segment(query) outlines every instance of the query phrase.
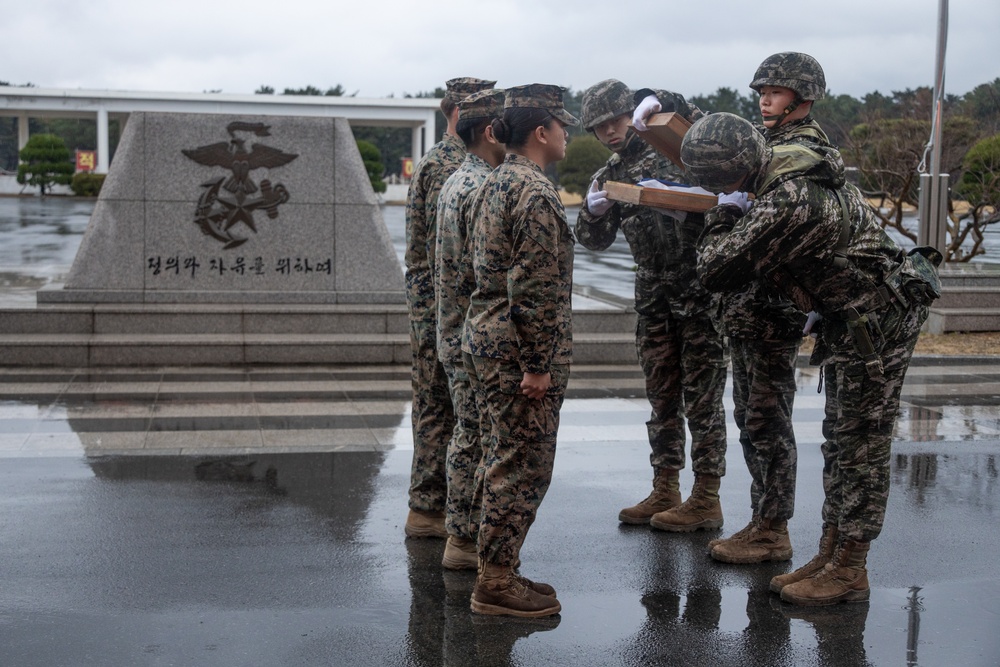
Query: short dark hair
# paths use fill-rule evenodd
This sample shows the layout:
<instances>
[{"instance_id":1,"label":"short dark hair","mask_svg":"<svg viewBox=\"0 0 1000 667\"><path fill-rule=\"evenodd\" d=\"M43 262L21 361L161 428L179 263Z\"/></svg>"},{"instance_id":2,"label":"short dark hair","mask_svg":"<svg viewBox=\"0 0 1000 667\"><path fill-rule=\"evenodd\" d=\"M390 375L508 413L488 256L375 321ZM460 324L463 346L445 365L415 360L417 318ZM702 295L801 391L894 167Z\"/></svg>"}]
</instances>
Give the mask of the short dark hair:
<instances>
[{"instance_id":1,"label":"short dark hair","mask_svg":"<svg viewBox=\"0 0 1000 667\"><path fill-rule=\"evenodd\" d=\"M451 99L447 97L442 98L439 106L442 112L446 118L450 116L454 111L457 107L456 102Z\"/></svg>"},{"instance_id":2,"label":"short dark hair","mask_svg":"<svg viewBox=\"0 0 1000 667\"><path fill-rule=\"evenodd\" d=\"M528 107L514 107L505 109L502 119L497 119L493 121L492 127L497 140L505 144L509 148L520 148L524 146L531 135L537 127L542 126L548 128L556 119L547 109Z\"/></svg>"}]
</instances>

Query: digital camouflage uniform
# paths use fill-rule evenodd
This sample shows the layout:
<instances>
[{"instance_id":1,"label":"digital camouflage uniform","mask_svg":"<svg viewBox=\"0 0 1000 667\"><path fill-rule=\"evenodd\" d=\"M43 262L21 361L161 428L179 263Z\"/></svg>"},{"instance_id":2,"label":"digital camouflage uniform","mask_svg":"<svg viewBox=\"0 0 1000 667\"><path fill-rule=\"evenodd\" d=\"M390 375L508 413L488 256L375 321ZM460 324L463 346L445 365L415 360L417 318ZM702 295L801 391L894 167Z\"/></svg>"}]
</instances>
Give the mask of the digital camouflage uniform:
<instances>
[{"instance_id":1,"label":"digital camouflage uniform","mask_svg":"<svg viewBox=\"0 0 1000 667\"><path fill-rule=\"evenodd\" d=\"M457 136L446 134L417 164L409 186L406 203L405 281L413 365L412 372L413 399L411 416L414 446L409 494L409 508L426 512L443 512L446 502L446 477L445 469L446 449L456 423L445 371L437 357L436 308L434 286L437 202L440 190L447 178L460 166L466 155L465 145ZM492 87L493 83L474 79L453 79L448 82L448 95L456 104L466 96L481 89Z\"/></svg>"},{"instance_id":2,"label":"digital camouflage uniform","mask_svg":"<svg viewBox=\"0 0 1000 667\"><path fill-rule=\"evenodd\" d=\"M462 359L461 338L470 296L475 287L471 253L471 208L473 197L492 168L487 162L475 154L469 153L462 165L445 183L439 198L435 284L437 296L438 357L446 371L457 421L447 451L447 475L448 485L446 527L449 533L465 539L474 539L478 531L478 515L473 515L476 472L483 455L483 440L480 436L480 418L469 376Z\"/></svg>"},{"instance_id":3,"label":"digital camouflage uniform","mask_svg":"<svg viewBox=\"0 0 1000 667\"><path fill-rule=\"evenodd\" d=\"M785 522L793 516L797 462L797 454L792 419L792 412L796 388L795 367L806 315L770 283L752 282L746 290L725 294L723 301L725 331L729 339L733 369L734 420L740 431L740 440L746 464L751 475L751 505L753 516ZM826 135L810 116L763 131L768 145L799 144L807 146L832 147Z\"/></svg>"},{"instance_id":4,"label":"digital camouflage uniform","mask_svg":"<svg viewBox=\"0 0 1000 667\"><path fill-rule=\"evenodd\" d=\"M692 435L691 455L693 472L720 477L725 473L726 432L723 401L728 362L719 309L719 298L701 287L696 274L696 242L704 223L702 215L688 212L683 222L649 207L616 202L603 216L593 216L584 205L580 211L575 229L579 243L588 249L598 251L610 247L621 229L637 265L635 280L635 309L637 313L636 348L645 378L646 394L653 410L646 427L651 448L650 462L654 469L681 469L685 467L685 416ZM631 183L650 178L686 183L683 170L631 132L624 150L609 157L608 164L593 176L601 184L610 181ZM677 111L693 122L704 114L675 92L646 90L636 93L636 100L655 93L665 111Z\"/></svg>"},{"instance_id":5,"label":"digital camouflage uniform","mask_svg":"<svg viewBox=\"0 0 1000 667\"><path fill-rule=\"evenodd\" d=\"M513 152L485 179L474 202L473 263L477 287L472 295L463 340L463 350L471 355L488 410L491 425L490 448L486 459L482 517L478 539L479 556L487 564L512 567L518 562L520 549L551 481L560 411L568 379L572 350L571 300L572 292L573 238L558 194L538 164ZM542 400L529 399L521 393L520 385L524 373L551 373L551 386Z\"/></svg>"},{"instance_id":6,"label":"digital camouflage uniform","mask_svg":"<svg viewBox=\"0 0 1000 667\"><path fill-rule=\"evenodd\" d=\"M803 311L816 311L823 316L817 359L827 379L826 418L824 422L824 520L838 529L841 541L867 544L881 531L889 488L889 453L902 384L931 296L913 261L882 230L874 213L858 189L845 183L843 163L836 149L816 146L790 145L763 148L764 141L748 123L741 121L759 144L761 157L750 171L745 189L758 195L751 209L741 218L737 206L717 206L706 214L707 230L699 245L698 271L704 285L714 291L742 290L753 277L772 282ZM703 128L692 127L682 145L682 157L691 174L696 154L711 156L712 146L724 145L728 139L710 134L716 128L725 129L717 113ZM845 209L851 222L848 229L842 225ZM871 340L873 351L864 351L864 340Z\"/></svg>"}]
</instances>

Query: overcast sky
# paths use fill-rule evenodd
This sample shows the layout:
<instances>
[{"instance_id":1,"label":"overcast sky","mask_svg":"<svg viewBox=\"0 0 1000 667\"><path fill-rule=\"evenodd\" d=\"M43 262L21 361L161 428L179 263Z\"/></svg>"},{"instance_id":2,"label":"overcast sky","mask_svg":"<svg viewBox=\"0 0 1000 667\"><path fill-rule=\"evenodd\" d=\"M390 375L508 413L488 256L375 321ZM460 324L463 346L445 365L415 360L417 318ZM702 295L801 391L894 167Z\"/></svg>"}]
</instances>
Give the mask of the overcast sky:
<instances>
[{"instance_id":1,"label":"overcast sky","mask_svg":"<svg viewBox=\"0 0 1000 667\"><path fill-rule=\"evenodd\" d=\"M175 0L160 3L141 0L89 0L83 4L61 0L10 0L0 14L0 43L4 44L0 81L54 88L195 92L252 93L263 84L281 90L312 85L324 90L338 84L362 97L385 97L431 91L456 75L496 79L500 87L536 82L559 84L579 91L604 78L619 78L631 86L668 88L686 95L709 94L724 86L745 92L758 63L771 53L800 50L816 57L825 69L828 89L834 94L862 95L933 85L939 4L937 0L841 0L837 2L750 0L651 1L453 0ZM945 92L961 95L1000 76L1000 2L996 0L958 0L950 3Z\"/></svg>"}]
</instances>

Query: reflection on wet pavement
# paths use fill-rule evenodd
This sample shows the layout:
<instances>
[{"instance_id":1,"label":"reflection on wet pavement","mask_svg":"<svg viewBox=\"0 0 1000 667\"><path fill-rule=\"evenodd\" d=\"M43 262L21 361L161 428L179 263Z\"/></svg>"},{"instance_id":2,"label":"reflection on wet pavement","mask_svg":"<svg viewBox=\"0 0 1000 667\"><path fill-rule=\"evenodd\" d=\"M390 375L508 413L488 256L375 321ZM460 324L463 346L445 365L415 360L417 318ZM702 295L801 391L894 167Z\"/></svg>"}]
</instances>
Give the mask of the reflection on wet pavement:
<instances>
[{"instance_id":1,"label":"reflection on wet pavement","mask_svg":"<svg viewBox=\"0 0 1000 667\"><path fill-rule=\"evenodd\" d=\"M645 422L649 413L637 367L579 367L574 370L564 409L553 484L522 554L524 573L558 585L564 613L543 623L479 618L467 611L473 574L440 569L441 542L401 539L410 462L409 375L404 367L322 367L0 370L0 562L6 563L0 621L10 639L0 646L2 664L139 664L154 647L166 661L237 665L248 654L255 664L647 665L651 664L760 665L996 665L1000 644L995 628L1000 613L998 425L994 405L999 367L984 362L941 364L927 359L915 362L904 392L892 459L892 488L885 529L869 556L873 594L869 603L813 611L786 605L768 591L769 578L811 557L819 534L822 402L813 368L801 368L794 416L800 454L796 514L789 525L796 556L792 563L732 567L709 560L704 545L718 533L668 534L616 523L617 510L645 492L649 477ZM740 459L731 458L721 494L728 531L747 522L749 477ZM83 642L97 648L93 662L64 659ZM739 452L735 427L729 422L730 452Z\"/></svg>"},{"instance_id":2,"label":"reflection on wet pavement","mask_svg":"<svg viewBox=\"0 0 1000 667\"><path fill-rule=\"evenodd\" d=\"M43 451L50 454L180 453L187 454L237 447L241 452L331 451L405 449L413 446L409 431L409 373L407 367L310 367L115 369L62 369L0 368L0 456L33 456ZM1000 373L983 372L990 363L939 365L937 360L916 360L907 378L894 438L912 448L916 443L993 441L1000 438L1000 417L994 404L1000 394ZM648 410L639 368L580 366L573 370L560 436L568 442L643 441ZM816 369L800 368L795 408L796 434L799 442L820 442L824 397L816 392ZM730 435L734 433L731 398L727 395Z\"/></svg>"}]
</instances>

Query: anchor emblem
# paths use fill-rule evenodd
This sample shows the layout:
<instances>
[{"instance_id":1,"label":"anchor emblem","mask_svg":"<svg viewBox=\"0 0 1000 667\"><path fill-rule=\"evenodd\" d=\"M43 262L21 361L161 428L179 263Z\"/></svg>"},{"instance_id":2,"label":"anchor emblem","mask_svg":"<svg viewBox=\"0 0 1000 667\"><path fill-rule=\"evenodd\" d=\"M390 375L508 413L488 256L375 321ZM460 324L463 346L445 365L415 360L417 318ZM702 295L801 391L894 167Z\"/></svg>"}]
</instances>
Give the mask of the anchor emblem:
<instances>
[{"instance_id":1,"label":"anchor emblem","mask_svg":"<svg viewBox=\"0 0 1000 667\"><path fill-rule=\"evenodd\" d=\"M194 221L206 235L213 237L224 244L223 249L237 248L249 239L235 235L232 227L243 222L253 233L257 231L253 211L263 209L271 220L279 216L278 207L291 197L282 183L273 184L269 179L261 180L259 186L251 177L251 171L262 168L272 169L287 164L299 156L255 142L249 151L245 150L247 141L237 133L249 133L258 137L270 136L269 125L236 121L228 124L226 129L231 138L229 142L220 142L192 149L181 149L185 156L205 166L222 167L231 171L231 175L218 177L201 184L205 189L199 198ZM259 196L251 197L259 192Z\"/></svg>"}]
</instances>

